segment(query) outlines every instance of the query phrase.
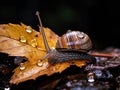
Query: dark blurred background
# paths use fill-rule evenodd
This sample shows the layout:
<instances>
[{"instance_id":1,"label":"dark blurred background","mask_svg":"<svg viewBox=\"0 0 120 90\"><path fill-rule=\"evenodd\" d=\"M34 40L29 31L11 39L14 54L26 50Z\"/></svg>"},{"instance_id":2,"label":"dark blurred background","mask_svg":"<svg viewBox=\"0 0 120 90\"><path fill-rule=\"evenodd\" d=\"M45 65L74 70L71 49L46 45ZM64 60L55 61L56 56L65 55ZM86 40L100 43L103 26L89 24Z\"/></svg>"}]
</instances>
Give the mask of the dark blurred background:
<instances>
[{"instance_id":1,"label":"dark blurred background","mask_svg":"<svg viewBox=\"0 0 120 90\"><path fill-rule=\"evenodd\" d=\"M72 30L79 30L84 32L88 34L92 40L93 42L93 47L96 48L103 48L111 46L116 47L120 47L120 35L119 31L120 27L120 16L119 11L120 7L119 2L112 0L14 0L16 1L8 0L2 0L2 2L0 2L0 24L9 23L19 23L21 22L27 25L29 25L33 28L37 30L38 28L38 22L37 18L35 14L36 11L39 11L43 24L43 26L51 28L53 31L59 35L60 35L64 34L67 30L71 29Z\"/></svg>"}]
</instances>

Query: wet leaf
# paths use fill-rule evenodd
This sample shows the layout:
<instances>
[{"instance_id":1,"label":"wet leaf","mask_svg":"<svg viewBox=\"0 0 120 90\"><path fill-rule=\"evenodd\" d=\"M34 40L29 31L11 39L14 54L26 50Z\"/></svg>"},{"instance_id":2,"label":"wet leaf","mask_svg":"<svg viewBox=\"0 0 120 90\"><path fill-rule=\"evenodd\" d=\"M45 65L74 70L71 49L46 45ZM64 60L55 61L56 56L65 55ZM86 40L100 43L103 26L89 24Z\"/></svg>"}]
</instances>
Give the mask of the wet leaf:
<instances>
[{"instance_id":1,"label":"wet leaf","mask_svg":"<svg viewBox=\"0 0 120 90\"><path fill-rule=\"evenodd\" d=\"M32 27L26 25L22 23L21 25L17 24L13 24L9 23L11 24L1 24L0 27L0 52L7 53L12 56L23 56L27 57L30 62L32 63L36 63L36 60L38 60L46 54L45 49L41 34L35 30L31 28ZM48 28L44 28L47 39L48 42L51 48L54 47L55 47L57 39L58 36ZM51 42L51 39L55 41L53 42Z\"/></svg>"},{"instance_id":2,"label":"wet leaf","mask_svg":"<svg viewBox=\"0 0 120 90\"><path fill-rule=\"evenodd\" d=\"M27 58L27 62L26 60L25 62L20 64L14 71L14 73L12 77L11 78L10 83L13 84L17 84L31 79L35 79L40 76L45 75L51 75L55 73L60 73L64 70L72 65L75 65L79 67L86 65L87 60L72 60L64 62L52 64L50 64L47 58L45 60L41 61L39 60L42 59L46 54L46 52L42 36L40 32L38 32L30 27L22 23L20 24L14 24L8 23L10 24L1 24L0 27L0 52L9 54L11 56L23 56ZM58 35L53 32L53 31L48 28L44 28L45 33L47 40L48 43L50 47L50 49L55 48L57 40L58 40Z\"/></svg>"},{"instance_id":3,"label":"wet leaf","mask_svg":"<svg viewBox=\"0 0 120 90\"><path fill-rule=\"evenodd\" d=\"M53 65L49 64L47 60L46 60L42 62L41 61L42 65L40 66L39 66L36 64L32 64L28 62L24 63L24 65L25 69L23 70L20 69L20 66L13 71L15 72L10 81L11 84L17 84L21 82L23 82L27 80L35 79L39 76L45 75L49 75L48 76L53 74L56 73L60 73L64 70L72 65L76 65L80 67L84 66L86 62L86 60L84 60L78 61L80 60L76 61L78 60L73 60L69 62L58 63Z\"/></svg>"}]
</instances>

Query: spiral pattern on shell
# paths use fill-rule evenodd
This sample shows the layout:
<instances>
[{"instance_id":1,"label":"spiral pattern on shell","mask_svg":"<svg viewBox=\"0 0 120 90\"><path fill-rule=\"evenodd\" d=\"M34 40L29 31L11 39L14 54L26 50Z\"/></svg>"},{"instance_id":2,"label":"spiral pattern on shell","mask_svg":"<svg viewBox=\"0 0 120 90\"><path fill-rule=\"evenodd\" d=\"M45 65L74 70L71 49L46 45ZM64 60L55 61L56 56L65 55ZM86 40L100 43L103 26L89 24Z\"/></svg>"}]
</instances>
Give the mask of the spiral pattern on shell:
<instances>
[{"instance_id":1,"label":"spiral pattern on shell","mask_svg":"<svg viewBox=\"0 0 120 90\"><path fill-rule=\"evenodd\" d=\"M67 31L67 33L66 33L60 37L59 38L56 45L56 48L61 48L76 49L81 49L90 50L92 48L92 44L91 40L87 34L83 32L79 31L69 31L71 30Z\"/></svg>"}]
</instances>

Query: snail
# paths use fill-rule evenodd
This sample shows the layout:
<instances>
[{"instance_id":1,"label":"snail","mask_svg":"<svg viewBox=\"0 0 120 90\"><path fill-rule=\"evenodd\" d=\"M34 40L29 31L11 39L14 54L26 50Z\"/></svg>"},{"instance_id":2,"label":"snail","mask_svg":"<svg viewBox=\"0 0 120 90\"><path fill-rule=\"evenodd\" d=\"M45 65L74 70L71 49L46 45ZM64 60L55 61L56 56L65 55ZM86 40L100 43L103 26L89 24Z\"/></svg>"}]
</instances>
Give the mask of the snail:
<instances>
[{"instance_id":1,"label":"snail","mask_svg":"<svg viewBox=\"0 0 120 90\"><path fill-rule=\"evenodd\" d=\"M41 61L47 58L48 58L48 62L51 64L61 63L64 62L72 60L87 60L89 64L90 63L93 63L97 60L94 57L86 53L92 46L91 40L90 39L88 35L82 32L78 31L70 31L70 30L65 34L58 38L58 40L56 44L56 48L51 50L48 44L44 31L41 20L39 14L39 12L36 12L36 14L38 17L40 26L39 29L41 29L41 33L43 38L43 40L47 53L41 60Z\"/></svg>"},{"instance_id":2,"label":"snail","mask_svg":"<svg viewBox=\"0 0 120 90\"><path fill-rule=\"evenodd\" d=\"M68 30L67 33L66 33L60 37L59 36L58 41L56 47L57 48L61 48L74 49L78 50L80 49L83 50L81 49L86 50L90 50L92 48L92 44L91 40L87 34L83 32L79 31L74 31Z\"/></svg>"}]
</instances>

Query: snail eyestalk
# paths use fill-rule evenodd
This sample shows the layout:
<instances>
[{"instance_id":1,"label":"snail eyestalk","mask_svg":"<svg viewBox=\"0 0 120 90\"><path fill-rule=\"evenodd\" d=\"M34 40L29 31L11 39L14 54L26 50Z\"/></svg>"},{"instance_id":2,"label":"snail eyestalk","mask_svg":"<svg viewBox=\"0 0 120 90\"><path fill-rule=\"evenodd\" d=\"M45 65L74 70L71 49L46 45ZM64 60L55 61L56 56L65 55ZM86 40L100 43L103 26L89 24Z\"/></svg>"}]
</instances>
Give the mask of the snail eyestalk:
<instances>
[{"instance_id":1,"label":"snail eyestalk","mask_svg":"<svg viewBox=\"0 0 120 90\"><path fill-rule=\"evenodd\" d=\"M45 48L48 54L50 51L51 51L46 38L44 30L42 24L39 13L37 10L36 14L38 18L39 22L39 31L41 31L42 36L45 47Z\"/></svg>"}]
</instances>

